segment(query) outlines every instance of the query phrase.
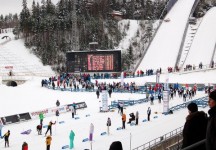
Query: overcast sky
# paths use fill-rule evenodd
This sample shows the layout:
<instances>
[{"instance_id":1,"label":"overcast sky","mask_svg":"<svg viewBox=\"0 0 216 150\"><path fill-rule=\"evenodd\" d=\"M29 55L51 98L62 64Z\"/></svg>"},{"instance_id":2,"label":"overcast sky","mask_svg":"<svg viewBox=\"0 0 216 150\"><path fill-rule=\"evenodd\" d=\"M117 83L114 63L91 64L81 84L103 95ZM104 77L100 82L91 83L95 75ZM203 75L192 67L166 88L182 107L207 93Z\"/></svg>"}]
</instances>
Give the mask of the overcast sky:
<instances>
[{"instance_id":1,"label":"overcast sky","mask_svg":"<svg viewBox=\"0 0 216 150\"><path fill-rule=\"evenodd\" d=\"M19 14L21 12L22 8L22 0L0 0L0 14L1 14L5 15L10 13L14 14L17 13ZM33 0L27 0L28 7L31 7ZM52 1L55 5L59 0L52 0ZM35 2L41 2L41 0L35 0Z\"/></svg>"}]
</instances>

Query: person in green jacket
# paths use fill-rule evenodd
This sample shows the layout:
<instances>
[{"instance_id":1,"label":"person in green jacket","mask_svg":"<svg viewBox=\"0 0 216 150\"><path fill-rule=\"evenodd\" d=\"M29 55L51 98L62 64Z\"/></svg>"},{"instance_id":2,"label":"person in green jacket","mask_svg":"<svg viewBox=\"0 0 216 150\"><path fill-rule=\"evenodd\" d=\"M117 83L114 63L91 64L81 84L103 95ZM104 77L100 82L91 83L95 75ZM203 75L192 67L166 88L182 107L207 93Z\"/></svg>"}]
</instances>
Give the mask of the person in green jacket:
<instances>
[{"instance_id":1,"label":"person in green jacket","mask_svg":"<svg viewBox=\"0 0 216 150\"><path fill-rule=\"evenodd\" d=\"M73 149L74 148L74 144L73 141L74 143L74 138L75 134L72 129L69 136L70 142L70 149Z\"/></svg>"},{"instance_id":2,"label":"person in green jacket","mask_svg":"<svg viewBox=\"0 0 216 150\"><path fill-rule=\"evenodd\" d=\"M43 113L41 113L39 114L40 122L41 127L43 125L43 121L44 117Z\"/></svg>"}]
</instances>

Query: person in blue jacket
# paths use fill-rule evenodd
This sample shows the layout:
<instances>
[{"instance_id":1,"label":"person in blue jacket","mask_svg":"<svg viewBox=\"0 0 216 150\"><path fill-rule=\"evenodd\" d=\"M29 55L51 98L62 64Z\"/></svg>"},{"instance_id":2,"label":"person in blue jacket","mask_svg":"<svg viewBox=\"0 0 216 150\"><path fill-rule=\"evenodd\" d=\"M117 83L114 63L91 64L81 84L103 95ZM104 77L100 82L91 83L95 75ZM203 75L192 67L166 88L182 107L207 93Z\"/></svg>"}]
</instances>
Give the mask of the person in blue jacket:
<instances>
[{"instance_id":1,"label":"person in blue jacket","mask_svg":"<svg viewBox=\"0 0 216 150\"><path fill-rule=\"evenodd\" d=\"M2 136L2 128L4 127L1 123L0 125L0 139Z\"/></svg>"},{"instance_id":2,"label":"person in blue jacket","mask_svg":"<svg viewBox=\"0 0 216 150\"><path fill-rule=\"evenodd\" d=\"M70 142L70 149L73 149L74 148L74 144L73 141L74 143L74 138L75 134L72 129L69 136Z\"/></svg>"}]
</instances>

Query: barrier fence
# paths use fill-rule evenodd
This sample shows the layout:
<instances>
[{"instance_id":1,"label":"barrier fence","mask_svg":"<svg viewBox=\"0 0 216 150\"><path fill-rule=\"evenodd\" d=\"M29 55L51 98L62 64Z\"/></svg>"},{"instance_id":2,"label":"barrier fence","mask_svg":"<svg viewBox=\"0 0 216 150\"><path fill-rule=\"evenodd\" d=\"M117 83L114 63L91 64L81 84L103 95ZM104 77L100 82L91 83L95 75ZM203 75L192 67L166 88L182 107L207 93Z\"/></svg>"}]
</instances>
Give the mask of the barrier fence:
<instances>
[{"instance_id":1,"label":"barrier fence","mask_svg":"<svg viewBox=\"0 0 216 150\"><path fill-rule=\"evenodd\" d=\"M181 134L182 134L183 129L183 125L182 127L180 127L174 130L159 137L144 144L140 146L133 149L134 150L144 150L151 149L158 144L171 138L174 136Z\"/></svg>"},{"instance_id":2,"label":"barrier fence","mask_svg":"<svg viewBox=\"0 0 216 150\"><path fill-rule=\"evenodd\" d=\"M133 149L134 150L143 150L152 149L150 148L154 147L160 143L172 137L177 135L181 135L182 133L183 127L184 126L180 127L168 133L153 140ZM189 103L193 102L196 103L199 107L203 107L204 109L207 105L208 107L208 97L203 97L199 98L195 100L190 101L170 108L170 110L174 111L178 110L182 108L186 108L187 107ZM181 143L180 138L179 141L176 143L180 144ZM169 113L162 113L166 115Z\"/></svg>"},{"instance_id":3,"label":"barrier fence","mask_svg":"<svg viewBox=\"0 0 216 150\"><path fill-rule=\"evenodd\" d=\"M189 104L192 102L196 103L197 105L197 106L205 108L207 105L208 107L208 97L207 96L205 97L200 98L190 101L189 101L185 103L174 106L169 109L173 111L174 111L178 110L182 108L186 108L188 105Z\"/></svg>"},{"instance_id":4,"label":"barrier fence","mask_svg":"<svg viewBox=\"0 0 216 150\"><path fill-rule=\"evenodd\" d=\"M74 104L67 104L62 106L57 107L47 108L42 110L30 112L18 114L2 117L0 119L0 124L6 125L16 123L20 123L24 121L27 121L33 119L37 119L39 118L39 114L42 113L43 113L45 117L46 115L46 117L55 115L57 110L60 112L58 113L65 113L71 110L68 108ZM77 103L74 103L76 107L76 109L80 109L87 108L87 106L85 102L81 102Z\"/></svg>"}]
</instances>

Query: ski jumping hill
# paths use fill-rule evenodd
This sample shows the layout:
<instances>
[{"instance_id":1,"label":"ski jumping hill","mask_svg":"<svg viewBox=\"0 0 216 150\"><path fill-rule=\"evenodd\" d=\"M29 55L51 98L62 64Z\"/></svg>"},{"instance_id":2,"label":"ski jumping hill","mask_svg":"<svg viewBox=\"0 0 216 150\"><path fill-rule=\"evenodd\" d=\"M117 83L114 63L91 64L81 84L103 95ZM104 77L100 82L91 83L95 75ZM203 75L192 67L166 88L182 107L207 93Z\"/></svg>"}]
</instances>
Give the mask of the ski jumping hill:
<instances>
[{"instance_id":1,"label":"ski jumping hill","mask_svg":"<svg viewBox=\"0 0 216 150\"><path fill-rule=\"evenodd\" d=\"M26 48L24 45L24 43L23 39L15 40L14 41L14 36L12 32L1 34L0 35L0 75L3 76L8 76L9 71L12 70L14 76L51 76L55 74L52 70L50 66L44 66L38 57L31 53L31 50ZM7 37L7 40L6 38L2 37Z\"/></svg>"},{"instance_id":2,"label":"ski jumping hill","mask_svg":"<svg viewBox=\"0 0 216 150\"><path fill-rule=\"evenodd\" d=\"M211 8L204 17L198 30L193 42L187 58L184 64L184 68L187 64L198 66L201 61L203 65L209 65L207 66L208 68L210 63L213 56L212 56L214 52L216 41L216 18L215 20L216 12L216 7ZM216 61L215 59L214 61Z\"/></svg>"},{"instance_id":3,"label":"ski jumping hill","mask_svg":"<svg viewBox=\"0 0 216 150\"><path fill-rule=\"evenodd\" d=\"M165 19L166 20L170 20L167 22L163 22L160 27L157 34L153 40L146 54L137 70L156 69L160 68L165 69L168 67L174 67L177 57L182 40L185 28L186 28L188 18L191 12L191 10L195 2L195 0L178 0L176 3L167 15Z\"/></svg>"}]
</instances>

